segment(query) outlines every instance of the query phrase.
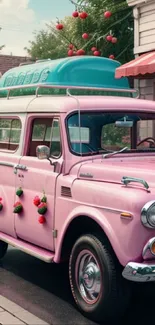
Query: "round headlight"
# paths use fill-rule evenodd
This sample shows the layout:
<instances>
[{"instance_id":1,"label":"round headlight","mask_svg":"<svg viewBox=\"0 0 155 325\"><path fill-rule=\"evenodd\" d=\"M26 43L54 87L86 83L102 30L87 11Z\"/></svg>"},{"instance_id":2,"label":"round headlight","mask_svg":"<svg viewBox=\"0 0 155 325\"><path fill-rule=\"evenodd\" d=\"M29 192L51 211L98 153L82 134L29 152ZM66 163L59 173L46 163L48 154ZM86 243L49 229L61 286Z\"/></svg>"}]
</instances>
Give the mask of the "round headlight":
<instances>
[{"instance_id":1,"label":"round headlight","mask_svg":"<svg viewBox=\"0 0 155 325\"><path fill-rule=\"evenodd\" d=\"M147 227L151 228L155 228L155 201L151 201L146 204L145 205L142 210L141 212L141 216L142 224Z\"/></svg>"}]
</instances>

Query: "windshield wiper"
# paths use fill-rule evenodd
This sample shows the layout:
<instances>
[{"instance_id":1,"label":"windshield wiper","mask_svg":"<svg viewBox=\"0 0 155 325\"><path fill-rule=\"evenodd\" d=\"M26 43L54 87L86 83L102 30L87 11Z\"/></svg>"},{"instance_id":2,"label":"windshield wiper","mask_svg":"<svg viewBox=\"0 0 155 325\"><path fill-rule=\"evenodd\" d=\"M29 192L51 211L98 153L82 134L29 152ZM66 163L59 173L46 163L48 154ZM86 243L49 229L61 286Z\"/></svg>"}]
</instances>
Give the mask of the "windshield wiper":
<instances>
[{"instance_id":1,"label":"windshield wiper","mask_svg":"<svg viewBox=\"0 0 155 325\"><path fill-rule=\"evenodd\" d=\"M113 156L119 153L125 152L125 151L129 150L128 147L125 147L121 149L122 150L111 152L113 153L108 153L103 155L103 158L108 158Z\"/></svg>"}]
</instances>

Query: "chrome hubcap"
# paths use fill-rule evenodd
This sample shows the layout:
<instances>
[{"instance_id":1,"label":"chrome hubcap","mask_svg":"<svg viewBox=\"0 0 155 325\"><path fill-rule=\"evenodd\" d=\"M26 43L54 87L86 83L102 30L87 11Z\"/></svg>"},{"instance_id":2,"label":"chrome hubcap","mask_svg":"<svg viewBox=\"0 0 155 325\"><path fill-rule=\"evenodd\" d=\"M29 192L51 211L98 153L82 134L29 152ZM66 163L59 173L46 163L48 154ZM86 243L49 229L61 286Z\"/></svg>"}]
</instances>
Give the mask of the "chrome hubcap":
<instances>
[{"instance_id":1,"label":"chrome hubcap","mask_svg":"<svg viewBox=\"0 0 155 325\"><path fill-rule=\"evenodd\" d=\"M87 303L92 304L96 303L99 298L100 297L102 284L101 279L101 273L99 265L94 255L89 251L83 250L85 251L80 252L76 262L76 280L78 288L82 297Z\"/></svg>"}]
</instances>

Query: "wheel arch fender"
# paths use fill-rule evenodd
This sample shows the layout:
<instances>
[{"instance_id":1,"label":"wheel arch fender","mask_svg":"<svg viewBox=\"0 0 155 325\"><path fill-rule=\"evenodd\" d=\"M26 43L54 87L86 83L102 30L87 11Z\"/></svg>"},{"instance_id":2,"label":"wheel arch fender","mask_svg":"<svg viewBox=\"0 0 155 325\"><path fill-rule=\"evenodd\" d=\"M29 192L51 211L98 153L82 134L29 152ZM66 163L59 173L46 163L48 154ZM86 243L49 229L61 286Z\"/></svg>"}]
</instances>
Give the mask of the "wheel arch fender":
<instances>
[{"instance_id":1,"label":"wheel arch fender","mask_svg":"<svg viewBox=\"0 0 155 325\"><path fill-rule=\"evenodd\" d=\"M120 243L119 242L118 237L114 231L111 224L108 221L108 220L103 213L101 213L98 209L91 207L90 207L79 206L74 209L71 212L66 219L64 224L59 233L58 232L58 237L56 241L56 245L54 261L56 263L60 263L61 259L62 250L65 239L68 234L73 223L81 218L86 218L91 221L99 227L103 232L109 241L120 263L121 263L120 257L118 253L119 252L121 251ZM82 223L81 221L81 225L82 227Z\"/></svg>"}]
</instances>

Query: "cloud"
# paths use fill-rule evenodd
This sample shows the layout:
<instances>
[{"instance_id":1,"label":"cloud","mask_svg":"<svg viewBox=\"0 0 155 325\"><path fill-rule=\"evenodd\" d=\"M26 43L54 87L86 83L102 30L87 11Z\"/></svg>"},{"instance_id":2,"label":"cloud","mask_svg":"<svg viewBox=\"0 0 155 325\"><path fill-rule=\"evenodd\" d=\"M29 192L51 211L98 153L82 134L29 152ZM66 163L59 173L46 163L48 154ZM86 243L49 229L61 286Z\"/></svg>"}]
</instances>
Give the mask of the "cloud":
<instances>
[{"instance_id":1,"label":"cloud","mask_svg":"<svg viewBox=\"0 0 155 325\"><path fill-rule=\"evenodd\" d=\"M38 22L35 12L29 8L29 0L0 0L0 28L2 28L0 32L0 45L5 45L5 47L0 53L3 54L24 55L24 56L28 54L24 49L25 46L28 46L28 42L33 39L33 30L39 30L45 27L45 21Z\"/></svg>"}]
</instances>

